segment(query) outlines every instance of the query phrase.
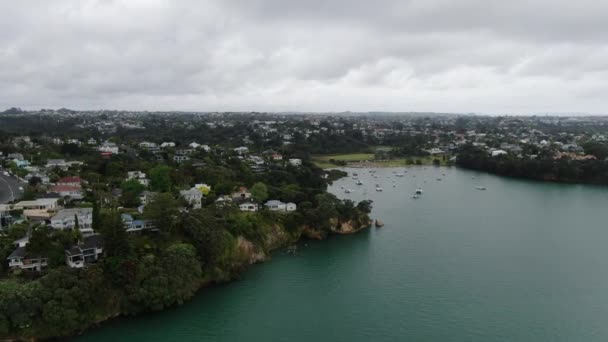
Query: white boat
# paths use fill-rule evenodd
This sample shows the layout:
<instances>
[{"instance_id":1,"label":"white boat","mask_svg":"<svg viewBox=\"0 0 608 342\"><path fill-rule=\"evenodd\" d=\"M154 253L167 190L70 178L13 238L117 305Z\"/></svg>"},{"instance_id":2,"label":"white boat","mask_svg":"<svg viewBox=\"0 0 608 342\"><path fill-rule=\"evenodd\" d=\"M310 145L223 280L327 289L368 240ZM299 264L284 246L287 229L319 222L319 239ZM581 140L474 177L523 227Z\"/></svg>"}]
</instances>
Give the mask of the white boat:
<instances>
[{"instance_id":1,"label":"white boat","mask_svg":"<svg viewBox=\"0 0 608 342\"><path fill-rule=\"evenodd\" d=\"M399 173L395 175L398 177L404 177L404 174L403 173Z\"/></svg>"},{"instance_id":2,"label":"white boat","mask_svg":"<svg viewBox=\"0 0 608 342\"><path fill-rule=\"evenodd\" d=\"M356 185L363 185L363 183L359 180L357 180Z\"/></svg>"},{"instance_id":3,"label":"white boat","mask_svg":"<svg viewBox=\"0 0 608 342\"><path fill-rule=\"evenodd\" d=\"M345 192L346 193L350 193L353 191L350 189L345 189L344 193Z\"/></svg>"},{"instance_id":4,"label":"white boat","mask_svg":"<svg viewBox=\"0 0 608 342\"><path fill-rule=\"evenodd\" d=\"M358 176L353 176L352 179L355 180L353 179L358 179Z\"/></svg>"},{"instance_id":5,"label":"white boat","mask_svg":"<svg viewBox=\"0 0 608 342\"><path fill-rule=\"evenodd\" d=\"M420 198L420 196L421 195L415 194L410 197L416 199Z\"/></svg>"},{"instance_id":6,"label":"white boat","mask_svg":"<svg viewBox=\"0 0 608 342\"><path fill-rule=\"evenodd\" d=\"M383 190L383 188L381 187L376 187L376 191L378 192L382 192Z\"/></svg>"},{"instance_id":7,"label":"white boat","mask_svg":"<svg viewBox=\"0 0 608 342\"><path fill-rule=\"evenodd\" d=\"M423 193L423 189L422 188L418 188L415 190L415 194L419 195Z\"/></svg>"},{"instance_id":8,"label":"white boat","mask_svg":"<svg viewBox=\"0 0 608 342\"><path fill-rule=\"evenodd\" d=\"M486 187L480 186L476 186L475 189L480 190L486 190Z\"/></svg>"}]
</instances>

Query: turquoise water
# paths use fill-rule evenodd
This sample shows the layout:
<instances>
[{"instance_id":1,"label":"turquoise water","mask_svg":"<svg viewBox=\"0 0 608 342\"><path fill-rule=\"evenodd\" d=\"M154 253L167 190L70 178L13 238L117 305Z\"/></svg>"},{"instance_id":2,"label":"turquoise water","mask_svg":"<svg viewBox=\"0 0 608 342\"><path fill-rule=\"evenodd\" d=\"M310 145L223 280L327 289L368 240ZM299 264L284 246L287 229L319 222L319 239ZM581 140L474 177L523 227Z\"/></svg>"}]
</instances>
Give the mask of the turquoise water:
<instances>
[{"instance_id":1,"label":"turquoise water","mask_svg":"<svg viewBox=\"0 0 608 342\"><path fill-rule=\"evenodd\" d=\"M365 169L356 170L364 184L358 187L350 176L335 183L331 190L339 196L357 200L370 198L374 201L373 217L384 220L385 228L373 228L356 235L331 238L325 241L301 243L296 256L278 252L270 262L253 266L240 281L202 291L189 303L169 311L112 321L75 339L83 341L397 341L608 341L608 187L554 184L509 179L453 168L411 168L402 179L394 175L404 169L377 169L377 180ZM420 199L410 198L417 186L423 187L424 193ZM384 188L383 192L375 192L376 182ZM346 195L341 186L355 190ZM486 186L486 191L476 190L474 186Z\"/></svg>"}]
</instances>

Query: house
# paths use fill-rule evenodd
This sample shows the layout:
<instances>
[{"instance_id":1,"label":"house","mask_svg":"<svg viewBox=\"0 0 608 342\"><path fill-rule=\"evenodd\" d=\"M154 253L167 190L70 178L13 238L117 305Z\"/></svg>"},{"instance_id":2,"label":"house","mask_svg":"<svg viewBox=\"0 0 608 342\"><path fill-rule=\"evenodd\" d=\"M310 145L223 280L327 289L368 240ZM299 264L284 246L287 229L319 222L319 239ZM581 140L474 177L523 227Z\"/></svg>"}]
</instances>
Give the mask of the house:
<instances>
[{"instance_id":1,"label":"house","mask_svg":"<svg viewBox=\"0 0 608 342\"><path fill-rule=\"evenodd\" d=\"M248 200L251 198L251 194L246 187L240 187L238 191L232 193L231 196L232 200L236 202L243 202Z\"/></svg>"},{"instance_id":2,"label":"house","mask_svg":"<svg viewBox=\"0 0 608 342\"><path fill-rule=\"evenodd\" d=\"M491 152L491 156L493 157L497 157L498 156L507 154L507 152L503 150L494 150Z\"/></svg>"},{"instance_id":3,"label":"house","mask_svg":"<svg viewBox=\"0 0 608 342\"><path fill-rule=\"evenodd\" d=\"M59 198L41 198L36 200L28 201L23 201L19 202L14 205L14 209L23 210L45 210L50 211L55 210L59 207L58 202Z\"/></svg>"},{"instance_id":4,"label":"house","mask_svg":"<svg viewBox=\"0 0 608 342\"><path fill-rule=\"evenodd\" d=\"M29 181L34 178L38 178L42 184L48 184L50 183L50 179L48 175L44 173L38 172L31 172L33 173L29 173L23 178L28 181Z\"/></svg>"},{"instance_id":5,"label":"house","mask_svg":"<svg viewBox=\"0 0 608 342\"><path fill-rule=\"evenodd\" d=\"M227 195L222 195L224 196L219 196L215 201L215 205L220 208L222 208L232 203L232 199L231 197Z\"/></svg>"},{"instance_id":6,"label":"house","mask_svg":"<svg viewBox=\"0 0 608 342\"><path fill-rule=\"evenodd\" d=\"M60 196L64 197L68 197L72 199L79 200L84 198L83 192L81 187L79 186L59 185L57 185L50 188L49 191L52 192L58 193Z\"/></svg>"},{"instance_id":7,"label":"house","mask_svg":"<svg viewBox=\"0 0 608 342\"><path fill-rule=\"evenodd\" d=\"M18 159L16 158L11 161L19 168L24 168L30 165L29 161L21 159Z\"/></svg>"},{"instance_id":8,"label":"house","mask_svg":"<svg viewBox=\"0 0 608 342\"><path fill-rule=\"evenodd\" d=\"M302 165L302 160L297 158L291 158L290 160L289 158L289 163L293 166L298 166Z\"/></svg>"},{"instance_id":9,"label":"house","mask_svg":"<svg viewBox=\"0 0 608 342\"><path fill-rule=\"evenodd\" d=\"M35 255L31 255L27 250L25 246L21 247L18 247L7 257L9 268L14 269L18 268L23 270L32 271L42 271L42 269L48 266L48 258L41 256Z\"/></svg>"},{"instance_id":10,"label":"house","mask_svg":"<svg viewBox=\"0 0 608 342\"><path fill-rule=\"evenodd\" d=\"M45 257L32 255L28 252L26 247L29 242L29 237L26 236L13 242L16 248L7 258L9 266L12 270L18 268L23 270L34 271L41 271L44 267L48 266L48 259Z\"/></svg>"},{"instance_id":11,"label":"house","mask_svg":"<svg viewBox=\"0 0 608 342\"><path fill-rule=\"evenodd\" d=\"M106 141L100 146L98 148L99 151L104 153L117 154L119 153L119 149L117 145L115 143Z\"/></svg>"},{"instance_id":12,"label":"house","mask_svg":"<svg viewBox=\"0 0 608 342\"><path fill-rule=\"evenodd\" d=\"M55 229L63 230L68 229L74 229L76 222L76 217L78 219L78 223L79 229L83 235L89 235L94 232L92 226L93 220L92 216L93 212L93 208L73 208L71 209L64 209L59 211L56 215L51 218L51 226Z\"/></svg>"},{"instance_id":13,"label":"house","mask_svg":"<svg viewBox=\"0 0 608 342\"><path fill-rule=\"evenodd\" d=\"M135 179L136 180L142 185L147 187L149 183L149 181L146 177L146 174L140 171L129 171L127 176L127 180L131 180Z\"/></svg>"},{"instance_id":14,"label":"house","mask_svg":"<svg viewBox=\"0 0 608 342\"><path fill-rule=\"evenodd\" d=\"M257 212L258 210L258 205L254 203L248 202L246 202L239 205L239 207L240 211L253 212Z\"/></svg>"},{"instance_id":15,"label":"house","mask_svg":"<svg viewBox=\"0 0 608 342\"><path fill-rule=\"evenodd\" d=\"M246 147L238 147L233 150L239 155L243 155L248 153L249 151L250 150Z\"/></svg>"},{"instance_id":16,"label":"house","mask_svg":"<svg viewBox=\"0 0 608 342\"><path fill-rule=\"evenodd\" d=\"M65 249L66 259L66 264L72 268L83 268L87 264L93 263L100 259L103 254L103 239L98 234L84 237L82 241L66 250Z\"/></svg>"},{"instance_id":17,"label":"house","mask_svg":"<svg viewBox=\"0 0 608 342\"><path fill-rule=\"evenodd\" d=\"M145 206L146 205L158 194L156 192L144 191L139 195L139 197L140 203Z\"/></svg>"},{"instance_id":18,"label":"house","mask_svg":"<svg viewBox=\"0 0 608 342\"><path fill-rule=\"evenodd\" d=\"M195 187L192 188L188 190L181 190L180 192L180 196L186 200L194 209L199 209L203 206L202 205L203 192Z\"/></svg>"},{"instance_id":19,"label":"house","mask_svg":"<svg viewBox=\"0 0 608 342\"><path fill-rule=\"evenodd\" d=\"M190 160L190 157L186 155L174 155L173 158L174 161L178 163L184 162Z\"/></svg>"},{"instance_id":20,"label":"house","mask_svg":"<svg viewBox=\"0 0 608 342\"><path fill-rule=\"evenodd\" d=\"M283 160L283 156L279 153L273 153L271 156L272 160L276 161L280 161Z\"/></svg>"},{"instance_id":21,"label":"house","mask_svg":"<svg viewBox=\"0 0 608 342\"><path fill-rule=\"evenodd\" d=\"M193 142L188 145L188 146L193 149L197 149L203 145L201 145L195 142Z\"/></svg>"},{"instance_id":22,"label":"house","mask_svg":"<svg viewBox=\"0 0 608 342\"><path fill-rule=\"evenodd\" d=\"M71 177L65 177L58 180L55 184L59 186L70 186L81 187L81 183L84 181L80 178L81 177L75 176Z\"/></svg>"},{"instance_id":23,"label":"house","mask_svg":"<svg viewBox=\"0 0 608 342\"><path fill-rule=\"evenodd\" d=\"M149 220L135 220L131 215L127 214L122 214L121 217L126 229L126 231L130 233L137 232L144 230L151 230L155 228L153 222Z\"/></svg>"},{"instance_id":24,"label":"house","mask_svg":"<svg viewBox=\"0 0 608 342\"><path fill-rule=\"evenodd\" d=\"M162 148L172 148L176 146L177 145L173 142L164 142L159 146Z\"/></svg>"},{"instance_id":25,"label":"house","mask_svg":"<svg viewBox=\"0 0 608 342\"><path fill-rule=\"evenodd\" d=\"M270 210L273 211L291 212L296 211L297 207L295 203L286 203L276 200L270 200L265 203L264 206Z\"/></svg>"},{"instance_id":26,"label":"house","mask_svg":"<svg viewBox=\"0 0 608 342\"><path fill-rule=\"evenodd\" d=\"M62 170L67 170L69 166L64 159L50 159L46 162L48 163L44 166L48 169L57 168L58 168Z\"/></svg>"}]
</instances>

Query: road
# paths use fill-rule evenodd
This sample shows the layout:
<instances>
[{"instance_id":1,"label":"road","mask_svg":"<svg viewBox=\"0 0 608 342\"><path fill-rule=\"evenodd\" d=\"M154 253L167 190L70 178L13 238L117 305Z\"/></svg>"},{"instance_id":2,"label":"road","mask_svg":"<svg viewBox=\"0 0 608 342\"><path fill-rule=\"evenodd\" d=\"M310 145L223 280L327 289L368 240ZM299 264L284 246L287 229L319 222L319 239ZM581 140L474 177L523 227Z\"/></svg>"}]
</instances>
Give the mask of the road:
<instances>
[{"instance_id":1,"label":"road","mask_svg":"<svg viewBox=\"0 0 608 342\"><path fill-rule=\"evenodd\" d=\"M19 182L15 177L9 176L8 177L3 174L4 170L0 169L0 204L8 203L16 198L21 198L22 193L18 188L22 186Z\"/></svg>"}]
</instances>

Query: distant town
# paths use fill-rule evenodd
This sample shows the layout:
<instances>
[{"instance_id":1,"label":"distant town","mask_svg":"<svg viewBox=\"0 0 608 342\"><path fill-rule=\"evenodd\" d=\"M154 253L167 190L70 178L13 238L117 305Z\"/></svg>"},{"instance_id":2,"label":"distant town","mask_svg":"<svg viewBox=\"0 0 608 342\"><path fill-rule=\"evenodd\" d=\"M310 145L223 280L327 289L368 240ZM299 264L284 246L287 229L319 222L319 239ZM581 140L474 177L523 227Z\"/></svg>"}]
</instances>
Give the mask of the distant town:
<instances>
[{"instance_id":1,"label":"distant town","mask_svg":"<svg viewBox=\"0 0 608 342\"><path fill-rule=\"evenodd\" d=\"M0 247L2 286L20 289L29 294L19 298L12 312L27 310L27 316L2 316L3 335L11 337L42 337L65 336L90 326L100 311L109 316L155 310L183 302L204 284L232 279L245 265L263 260L274 249L291 245L301 237L323 238L329 234L350 234L370 225L371 203L340 200L325 191L328 184L345 174L340 167L406 167L419 165L464 167L503 175L550 181L608 184L608 117L586 116L488 116L418 113L403 114L367 113L318 114L145 112L50 110L30 111L12 108L0 113ZM77 288L94 288L98 295L116 298L114 302L97 303L98 298L83 297L71 302L30 303L27 298L39 296L52 300L56 294L44 292L68 280ZM170 275L171 279L157 294L147 287L153 282ZM65 323L71 308L83 313L84 317ZM56 317L45 314L55 309Z\"/></svg>"}]
</instances>

